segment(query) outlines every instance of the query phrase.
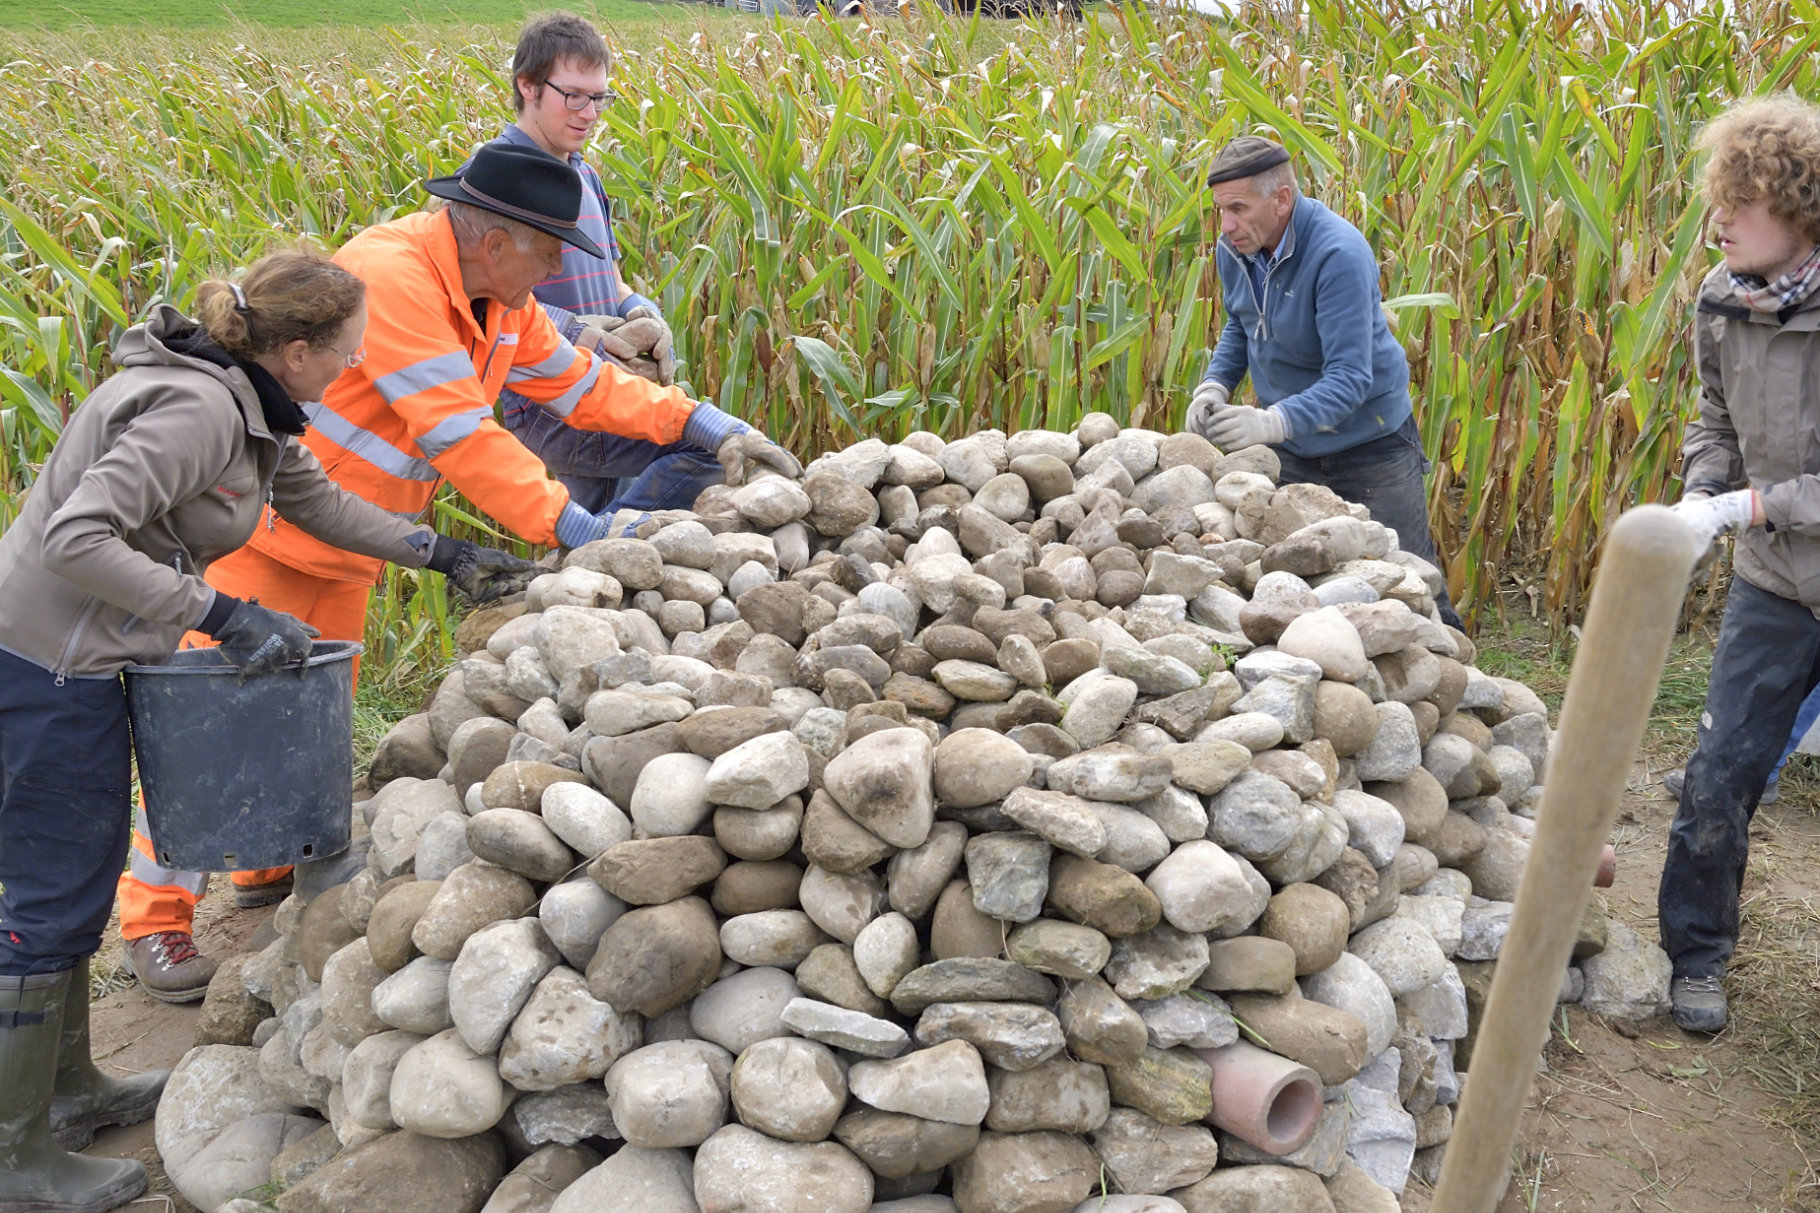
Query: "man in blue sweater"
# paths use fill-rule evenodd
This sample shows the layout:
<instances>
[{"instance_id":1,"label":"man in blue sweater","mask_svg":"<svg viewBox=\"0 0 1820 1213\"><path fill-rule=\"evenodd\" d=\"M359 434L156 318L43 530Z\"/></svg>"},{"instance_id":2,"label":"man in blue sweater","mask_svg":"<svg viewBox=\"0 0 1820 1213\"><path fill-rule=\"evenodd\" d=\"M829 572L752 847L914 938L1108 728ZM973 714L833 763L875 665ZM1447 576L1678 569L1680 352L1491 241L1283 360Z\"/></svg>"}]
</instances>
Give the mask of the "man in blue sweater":
<instances>
[{"instance_id":1,"label":"man in blue sweater","mask_svg":"<svg viewBox=\"0 0 1820 1213\"><path fill-rule=\"evenodd\" d=\"M1287 149L1259 136L1240 136L1218 154L1207 180L1222 217L1217 260L1227 318L1207 372L1188 409L1186 426L1226 450L1266 444L1277 448L1284 483L1318 483L1369 509L1373 518L1396 531L1400 547L1440 567L1430 529L1423 480L1427 467L1409 397L1407 356L1389 330L1382 308L1376 259L1362 232L1318 201L1300 195ZM1249 373L1259 406L1230 404L1231 394ZM1436 602L1444 623L1462 626L1444 590Z\"/></svg>"},{"instance_id":2,"label":"man in blue sweater","mask_svg":"<svg viewBox=\"0 0 1820 1213\"><path fill-rule=\"evenodd\" d=\"M620 250L613 232L610 206L599 174L580 155L612 95L607 84L611 55L598 31L581 17L559 12L532 19L522 30L512 63L516 118L494 142L536 147L568 163L583 179L583 202L578 226L608 253L604 260L565 246L562 271L534 287L534 296L570 343L640 370L631 350L616 338L615 329L641 319L661 327L661 335L650 348L651 378L670 385L675 368L670 331L656 302L634 292L618 273ZM620 509L688 508L702 489L725 478L715 454L686 442L661 446L647 441L578 430L509 389L500 395L505 425L570 491L571 499L594 515Z\"/></svg>"}]
</instances>

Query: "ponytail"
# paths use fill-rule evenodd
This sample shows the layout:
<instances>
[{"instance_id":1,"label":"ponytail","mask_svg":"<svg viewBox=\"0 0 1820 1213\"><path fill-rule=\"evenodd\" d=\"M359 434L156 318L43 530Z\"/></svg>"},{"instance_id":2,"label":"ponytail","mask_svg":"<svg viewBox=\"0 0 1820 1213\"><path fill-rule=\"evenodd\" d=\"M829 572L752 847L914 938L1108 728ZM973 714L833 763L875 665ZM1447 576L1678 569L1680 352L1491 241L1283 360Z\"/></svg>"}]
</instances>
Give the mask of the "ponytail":
<instances>
[{"instance_id":1,"label":"ponytail","mask_svg":"<svg viewBox=\"0 0 1820 1213\"><path fill-rule=\"evenodd\" d=\"M253 262L239 283L216 279L203 282L195 291L193 309L211 341L233 356L250 360L301 339L314 348L327 347L364 300L365 284L315 249L300 247L273 252Z\"/></svg>"}]
</instances>

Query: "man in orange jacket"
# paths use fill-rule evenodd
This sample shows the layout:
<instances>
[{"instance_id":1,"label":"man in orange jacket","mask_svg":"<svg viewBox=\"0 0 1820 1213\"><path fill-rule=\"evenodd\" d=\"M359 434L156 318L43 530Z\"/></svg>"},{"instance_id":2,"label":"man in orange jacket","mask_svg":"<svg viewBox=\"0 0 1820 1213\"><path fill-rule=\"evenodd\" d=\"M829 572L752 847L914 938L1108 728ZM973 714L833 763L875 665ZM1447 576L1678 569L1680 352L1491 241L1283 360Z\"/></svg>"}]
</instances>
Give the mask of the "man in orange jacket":
<instances>
[{"instance_id":1,"label":"man in orange jacket","mask_svg":"<svg viewBox=\"0 0 1820 1213\"><path fill-rule=\"evenodd\" d=\"M532 297L532 287L561 268L565 243L597 257L605 254L577 225L583 186L573 168L535 148L494 143L482 149L460 175L427 181L424 187L449 205L367 229L348 243L334 259L366 282L369 320L363 360L306 410L312 426L304 441L339 485L403 517L425 512L444 478L514 534L534 544L574 547L609 535L610 515L590 515L494 417L494 401L506 386L576 429L608 432L664 445L684 440L715 453L733 482L742 478L748 460L797 476L801 467L790 454L714 405L638 377L569 344ZM213 565L208 580L219 590L297 615L330 639L361 639L369 593L382 562L324 544L268 512L266 524L240 552ZM128 870L119 883L121 930L133 969L150 994L171 1002L202 998L216 965L193 946L193 913L208 877L159 865L141 813ZM240 905L268 904L290 892L290 872L279 869L234 875Z\"/></svg>"}]
</instances>

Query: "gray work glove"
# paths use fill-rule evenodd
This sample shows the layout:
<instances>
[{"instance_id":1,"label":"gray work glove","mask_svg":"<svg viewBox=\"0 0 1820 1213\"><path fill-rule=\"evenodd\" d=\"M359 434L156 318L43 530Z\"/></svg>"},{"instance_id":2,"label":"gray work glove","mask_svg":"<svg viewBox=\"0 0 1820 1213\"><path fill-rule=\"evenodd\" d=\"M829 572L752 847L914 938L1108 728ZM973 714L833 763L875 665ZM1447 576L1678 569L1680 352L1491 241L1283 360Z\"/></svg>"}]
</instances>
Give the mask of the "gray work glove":
<instances>
[{"instance_id":1,"label":"gray work glove","mask_svg":"<svg viewBox=\"0 0 1820 1213\"><path fill-rule=\"evenodd\" d=\"M1286 427L1281 414L1274 408L1256 408L1248 406L1224 404L1213 407L1210 421L1204 436L1223 451L1232 451L1256 445L1272 445L1286 441Z\"/></svg>"},{"instance_id":2,"label":"gray work glove","mask_svg":"<svg viewBox=\"0 0 1820 1213\"><path fill-rule=\"evenodd\" d=\"M802 465L791 453L773 442L761 432L753 429L731 435L714 451L725 472L726 483L730 485L742 485L753 465L768 468L790 479L799 479L802 474Z\"/></svg>"},{"instance_id":3,"label":"gray work glove","mask_svg":"<svg viewBox=\"0 0 1820 1213\"><path fill-rule=\"evenodd\" d=\"M459 540L438 534L430 556L424 567L442 574L461 595L475 605L483 605L523 589L543 569L533 562L506 551L484 547L468 540Z\"/></svg>"},{"instance_id":4,"label":"gray work glove","mask_svg":"<svg viewBox=\"0 0 1820 1213\"><path fill-rule=\"evenodd\" d=\"M632 308L625 315L628 330L643 325L654 324L657 328L649 343L633 342L642 345L647 355L656 365L656 382L666 386L674 385L676 364L673 332L665 319L654 305L644 304Z\"/></svg>"},{"instance_id":5,"label":"gray work glove","mask_svg":"<svg viewBox=\"0 0 1820 1213\"><path fill-rule=\"evenodd\" d=\"M223 655L239 669L238 681L243 683L247 678L276 671L285 665L300 662L310 656L312 639L320 635L318 630L289 614L264 608L256 600L238 601L221 626L210 634L219 642Z\"/></svg>"},{"instance_id":6,"label":"gray work glove","mask_svg":"<svg viewBox=\"0 0 1820 1213\"><path fill-rule=\"evenodd\" d=\"M1213 410L1228 403L1230 398L1230 389L1216 380L1207 379L1201 383L1191 399L1184 421L1184 429L1207 438Z\"/></svg>"}]
</instances>

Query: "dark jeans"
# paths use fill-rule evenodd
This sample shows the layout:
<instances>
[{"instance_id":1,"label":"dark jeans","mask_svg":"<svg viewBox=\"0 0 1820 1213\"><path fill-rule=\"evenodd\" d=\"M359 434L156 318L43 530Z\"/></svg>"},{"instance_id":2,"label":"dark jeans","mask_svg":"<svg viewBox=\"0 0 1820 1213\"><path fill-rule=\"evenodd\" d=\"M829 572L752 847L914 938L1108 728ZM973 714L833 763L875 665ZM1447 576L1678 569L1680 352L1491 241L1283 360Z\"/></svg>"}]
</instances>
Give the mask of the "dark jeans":
<instances>
[{"instance_id":1,"label":"dark jeans","mask_svg":"<svg viewBox=\"0 0 1820 1213\"><path fill-rule=\"evenodd\" d=\"M1740 893L1748 852L1748 828L1767 780L1782 755L1801 704L1820 679L1820 621L1803 605L1756 587L1733 576L1694 752L1689 762L1659 888L1658 908L1661 939L1679 977L1720 976L1735 948L1739 927Z\"/></svg>"},{"instance_id":2,"label":"dark jeans","mask_svg":"<svg viewBox=\"0 0 1820 1213\"><path fill-rule=\"evenodd\" d=\"M115 887L126 860L130 833L130 737L124 688L120 678L69 678L59 687L52 673L0 650L0 908L0 976L16 977L65 971L97 950L113 905Z\"/></svg>"},{"instance_id":3,"label":"dark jeans","mask_svg":"<svg viewBox=\"0 0 1820 1213\"><path fill-rule=\"evenodd\" d=\"M571 427L536 404L509 392L502 394L505 425L569 490L573 501L595 515L625 509L647 511L690 508L702 489L724 481L724 471L712 452L686 442L663 445L644 440Z\"/></svg>"},{"instance_id":4,"label":"dark jeans","mask_svg":"<svg viewBox=\"0 0 1820 1213\"><path fill-rule=\"evenodd\" d=\"M1280 447L1275 449L1281 463L1281 483L1315 483L1329 488L1346 501L1366 506L1374 520L1397 531L1399 547L1442 568L1432 537L1423 478L1431 465L1420 447L1419 431L1412 415L1396 432L1349 449L1313 458L1299 457ZM1444 588L1436 600L1442 620L1455 628L1464 627Z\"/></svg>"}]
</instances>

